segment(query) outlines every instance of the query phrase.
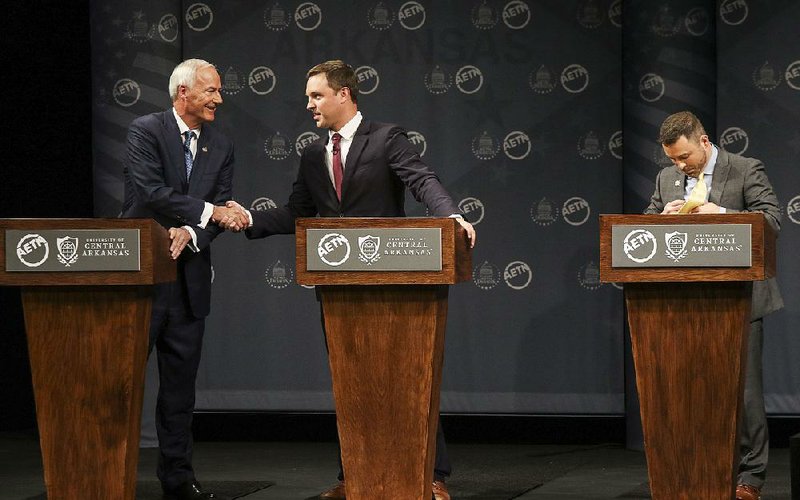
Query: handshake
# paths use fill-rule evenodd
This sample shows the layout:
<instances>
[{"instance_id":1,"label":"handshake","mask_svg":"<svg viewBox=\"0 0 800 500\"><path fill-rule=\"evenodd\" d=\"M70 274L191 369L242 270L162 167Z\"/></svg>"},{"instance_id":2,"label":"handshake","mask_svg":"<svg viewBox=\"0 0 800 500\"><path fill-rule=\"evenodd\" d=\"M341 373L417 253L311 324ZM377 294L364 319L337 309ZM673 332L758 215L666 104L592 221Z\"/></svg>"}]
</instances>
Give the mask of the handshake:
<instances>
[{"instance_id":1,"label":"handshake","mask_svg":"<svg viewBox=\"0 0 800 500\"><path fill-rule=\"evenodd\" d=\"M214 206L211 218L211 222L215 223L225 229L234 232L239 232L250 227L250 214L245 208L233 200L228 200L224 206Z\"/></svg>"}]
</instances>

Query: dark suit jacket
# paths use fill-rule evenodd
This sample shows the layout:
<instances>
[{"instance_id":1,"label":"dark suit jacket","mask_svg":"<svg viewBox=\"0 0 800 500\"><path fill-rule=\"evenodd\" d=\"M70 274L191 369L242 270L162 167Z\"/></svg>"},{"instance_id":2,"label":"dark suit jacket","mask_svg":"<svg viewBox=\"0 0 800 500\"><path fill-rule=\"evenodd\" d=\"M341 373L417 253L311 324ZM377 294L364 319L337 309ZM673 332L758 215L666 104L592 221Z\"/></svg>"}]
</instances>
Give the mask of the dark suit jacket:
<instances>
[{"instance_id":1,"label":"dark suit jacket","mask_svg":"<svg viewBox=\"0 0 800 500\"><path fill-rule=\"evenodd\" d=\"M338 200L325 163L325 149L328 139L327 135L307 147L303 152L297 177L287 205L276 209L253 212L253 226L246 231L248 238L260 238L275 234L294 234L294 222L296 217L339 217L404 217L405 188L409 189L413 196L428 207L430 213L435 216L448 216L461 212L442 186L437 176L421 159L402 128L395 125L368 121L364 119L358 128L347 155L342 184L342 201Z\"/></svg>"},{"instance_id":2,"label":"dark suit jacket","mask_svg":"<svg viewBox=\"0 0 800 500\"><path fill-rule=\"evenodd\" d=\"M780 231L780 214L777 198L767 177L764 166L759 160L731 154L718 147L719 152L713 174L709 201L727 209L727 213L746 212L760 212L764 214L767 222L778 232ZM645 211L646 214L660 214L666 204L671 201L684 198L686 176L673 165L661 170L657 177L656 186L649 205ZM783 307L783 301L775 278L764 281L754 282L751 319L758 319Z\"/></svg>"},{"instance_id":3,"label":"dark suit jacket","mask_svg":"<svg viewBox=\"0 0 800 500\"><path fill-rule=\"evenodd\" d=\"M208 315L210 308L211 270L210 263L210 242L222 231L218 226L210 223L203 230L198 226L206 202L221 204L231 199L231 193L234 162L233 145L229 139L218 133L208 123L202 126L191 176L187 183L182 140L172 109L138 118L130 125L127 138L127 153L124 170L125 197L120 217L133 218L153 218L165 228L191 226L196 233L199 253L186 248L178 259L178 277L184 281L192 313L198 319Z\"/></svg>"}]
</instances>

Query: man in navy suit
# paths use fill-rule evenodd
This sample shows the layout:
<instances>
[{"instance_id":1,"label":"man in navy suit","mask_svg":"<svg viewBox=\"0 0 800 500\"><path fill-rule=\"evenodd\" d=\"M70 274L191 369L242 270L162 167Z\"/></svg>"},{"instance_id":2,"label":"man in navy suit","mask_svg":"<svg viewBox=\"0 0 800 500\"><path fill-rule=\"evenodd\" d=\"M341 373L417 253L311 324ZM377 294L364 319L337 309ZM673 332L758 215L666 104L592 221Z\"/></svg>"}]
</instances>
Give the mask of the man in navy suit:
<instances>
[{"instance_id":1,"label":"man in navy suit","mask_svg":"<svg viewBox=\"0 0 800 500\"><path fill-rule=\"evenodd\" d=\"M177 281L155 286L150 333L150 348L157 348L159 376L156 423L160 452L157 473L166 497L181 500L218 499L216 494L203 491L195 479L191 461L192 453L191 423L195 400L195 381L200 358L205 321L210 309L211 272L210 243L223 229L216 223L223 219L246 226L248 218L240 209L219 206L230 200L234 164L233 143L211 127L218 106L222 103L220 78L214 66L204 60L190 59L178 64L170 77L169 90L173 105L172 109L137 118L129 127L124 172L125 196L121 216L131 218L153 218L169 231L171 258L177 261Z\"/></svg>"},{"instance_id":2,"label":"man in navy suit","mask_svg":"<svg viewBox=\"0 0 800 500\"><path fill-rule=\"evenodd\" d=\"M465 229L473 246L476 238L473 226L464 220L457 206L441 184L437 176L422 160L403 129L397 125L370 121L363 118L357 107L358 81L353 68L338 59L322 63L308 70L306 88L307 106L318 128L329 129L324 137L304 149L296 181L286 206L271 210L250 212L252 225L246 231L247 238L261 238L275 234L290 234L295 232L295 218L300 217L404 217L405 190L409 190L416 200L424 203L432 216L455 217ZM436 500L450 499L445 483L451 469L442 432L439 425L433 489ZM345 498L343 476L340 472L340 483L319 496L328 500ZM241 229L236 222L225 219L221 222L232 230ZM233 202L230 207L241 208Z\"/></svg>"},{"instance_id":3,"label":"man in navy suit","mask_svg":"<svg viewBox=\"0 0 800 500\"><path fill-rule=\"evenodd\" d=\"M645 214L677 214L696 184L704 181L707 187L706 201L693 209L691 213L711 213L762 212L767 222L777 233L780 229L780 214L777 198L761 161L726 152L711 143L700 121L692 112L684 111L667 116L661 127L659 139L666 155L675 164L661 170L658 175L654 192ZM737 500L758 500L765 480L768 457L768 433L763 396L762 375L763 317L783 307L783 302L776 280L753 281L751 317L745 378L743 414L736 496ZM699 181L702 172L704 179Z\"/></svg>"}]
</instances>

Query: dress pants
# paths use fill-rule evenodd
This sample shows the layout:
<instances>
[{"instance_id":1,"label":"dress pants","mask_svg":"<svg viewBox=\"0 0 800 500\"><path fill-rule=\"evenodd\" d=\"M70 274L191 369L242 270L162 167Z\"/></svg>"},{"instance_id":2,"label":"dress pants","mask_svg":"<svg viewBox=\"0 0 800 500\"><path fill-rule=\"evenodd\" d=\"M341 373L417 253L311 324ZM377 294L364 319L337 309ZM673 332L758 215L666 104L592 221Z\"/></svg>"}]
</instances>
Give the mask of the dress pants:
<instances>
[{"instance_id":1,"label":"dress pants","mask_svg":"<svg viewBox=\"0 0 800 500\"><path fill-rule=\"evenodd\" d=\"M747 484L761 489L765 481L769 449L769 440L763 393L762 360L763 340L763 321L759 319L750 323L742 418L740 438L740 461L737 480L738 484Z\"/></svg>"},{"instance_id":2,"label":"dress pants","mask_svg":"<svg viewBox=\"0 0 800 500\"><path fill-rule=\"evenodd\" d=\"M185 482L195 480L192 465L192 451L193 441L191 429L195 399L195 383L200 359L205 320L195 318L191 313L182 273L179 264L178 281L155 285L150 334L150 351L155 348L157 356L159 376L159 387L156 406L156 428L160 451L157 469L157 475L164 488L173 489Z\"/></svg>"}]
</instances>

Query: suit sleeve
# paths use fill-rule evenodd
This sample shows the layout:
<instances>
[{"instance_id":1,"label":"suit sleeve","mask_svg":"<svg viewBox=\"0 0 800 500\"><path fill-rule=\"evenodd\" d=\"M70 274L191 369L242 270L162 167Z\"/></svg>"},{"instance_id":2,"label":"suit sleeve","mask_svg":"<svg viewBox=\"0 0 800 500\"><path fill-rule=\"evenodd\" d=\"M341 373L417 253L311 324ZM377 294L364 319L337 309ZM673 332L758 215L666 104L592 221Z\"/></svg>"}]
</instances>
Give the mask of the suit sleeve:
<instances>
[{"instance_id":1,"label":"suit sleeve","mask_svg":"<svg viewBox=\"0 0 800 500\"><path fill-rule=\"evenodd\" d=\"M133 182L133 188L137 198L145 207L166 217L179 220L181 224L195 226L200 223L200 219L204 208L204 200L191 197L180 193L166 183L162 158L158 155L159 148L157 137L139 121L135 121L129 128L127 139L126 167Z\"/></svg>"},{"instance_id":2,"label":"suit sleeve","mask_svg":"<svg viewBox=\"0 0 800 500\"><path fill-rule=\"evenodd\" d=\"M300 167L287 204L282 207L261 211L252 211L253 225L244 232L248 239L263 238L275 234L295 234L295 219L299 217L315 217L318 213L318 209L315 204L304 175L304 171L310 163L304 151L301 161Z\"/></svg>"},{"instance_id":3,"label":"suit sleeve","mask_svg":"<svg viewBox=\"0 0 800 500\"><path fill-rule=\"evenodd\" d=\"M743 186L743 194L745 205L745 211L750 212L760 212L764 214L768 223L776 232L780 231L781 216L777 198L769 181L763 163L753 159L752 162L745 171L745 176ZM737 210L726 209L728 213L733 213L738 212Z\"/></svg>"},{"instance_id":4,"label":"suit sleeve","mask_svg":"<svg viewBox=\"0 0 800 500\"><path fill-rule=\"evenodd\" d=\"M415 148L410 142L405 131L399 127L394 127L388 132L387 141L387 157L389 166L402 181L417 201L425 204L432 215L444 217L460 213L459 209L442 185L438 177L421 159Z\"/></svg>"},{"instance_id":5,"label":"suit sleeve","mask_svg":"<svg viewBox=\"0 0 800 500\"><path fill-rule=\"evenodd\" d=\"M658 174L656 179L654 191L651 197L650 203L646 209L645 208L644 214L659 214L663 211L665 204L663 201L661 193L661 177L664 171L663 168Z\"/></svg>"}]
</instances>

